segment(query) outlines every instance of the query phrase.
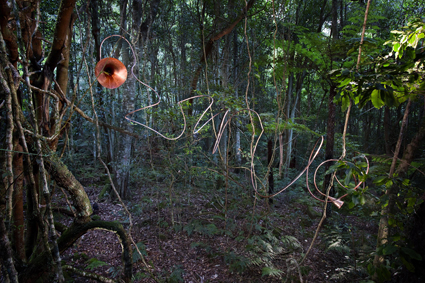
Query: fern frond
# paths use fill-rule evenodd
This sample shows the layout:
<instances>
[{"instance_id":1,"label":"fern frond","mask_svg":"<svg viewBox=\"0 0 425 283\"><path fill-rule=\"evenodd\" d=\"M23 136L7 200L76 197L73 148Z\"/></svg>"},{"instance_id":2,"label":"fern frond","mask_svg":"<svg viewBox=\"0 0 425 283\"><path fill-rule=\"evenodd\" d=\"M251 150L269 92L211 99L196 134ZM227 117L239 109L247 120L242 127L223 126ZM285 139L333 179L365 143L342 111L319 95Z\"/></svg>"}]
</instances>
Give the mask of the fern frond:
<instances>
[{"instance_id":1,"label":"fern frond","mask_svg":"<svg viewBox=\"0 0 425 283\"><path fill-rule=\"evenodd\" d=\"M262 277L265 276L270 276L278 278L282 278L283 271L280 270L273 267L271 267L267 266L262 269Z\"/></svg>"},{"instance_id":2,"label":"fern frond","mask_svg":"<svg viewBox=\"0 0 425 283\"><path fill-rule=\"evenodd\" d=\"M302 250L303 249L302 245L297 238L294 237L289 235L286 235L281 237L282 242L284 247L289 250L294 251Z\"/></svg>"},{"instance_id":3,"label":"fern frond","mask_svg":"<svg viewBox=\"0 0 425 283\"><path fill-rule=\"evenodd\" d=\"M332 251L336 252L340 254L349 254L350 252L350 251L349 247L345 245L340 241L336 241L328 246L327 251Z\"/></svg>"}]
</instances>

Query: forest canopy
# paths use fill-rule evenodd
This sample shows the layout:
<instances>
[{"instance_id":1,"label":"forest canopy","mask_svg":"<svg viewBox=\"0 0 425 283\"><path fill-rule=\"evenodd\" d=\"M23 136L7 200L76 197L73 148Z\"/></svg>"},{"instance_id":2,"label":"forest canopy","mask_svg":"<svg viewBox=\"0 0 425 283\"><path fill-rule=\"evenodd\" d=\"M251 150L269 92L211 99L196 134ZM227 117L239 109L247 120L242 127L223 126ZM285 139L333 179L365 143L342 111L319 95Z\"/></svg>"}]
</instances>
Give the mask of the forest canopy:
<instances>
[{"instance_id":1,"label":"forest canopy","mask_svg":"<svg viewBox=\"0 0 425 283\"><path fill-rule=\"evenodd\" d=\"M424 1L402 0L389 1L377 0L203 1L77 0L0 0L0 230L0 282L205 282L307 281L316 282L417 282L424 280L425 234L425 164Z\"/></svg>"}]
</instances>

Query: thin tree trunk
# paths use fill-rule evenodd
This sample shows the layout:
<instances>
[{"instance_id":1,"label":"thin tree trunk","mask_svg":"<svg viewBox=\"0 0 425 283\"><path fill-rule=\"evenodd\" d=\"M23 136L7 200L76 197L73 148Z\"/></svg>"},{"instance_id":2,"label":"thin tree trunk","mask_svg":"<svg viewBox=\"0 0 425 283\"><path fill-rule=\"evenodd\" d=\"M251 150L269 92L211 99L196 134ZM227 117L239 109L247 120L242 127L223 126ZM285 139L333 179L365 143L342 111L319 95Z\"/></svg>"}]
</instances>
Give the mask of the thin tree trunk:
<instances>
[{"instance_id":1,"label":"thin tree trunk","mask_svg":"<svg viewBox=\"0 0 425 283\"><path fill-rule=\"evenodd\" d=\"M390 156L392 155L391 150L390 131L391 124L390 123L390 110L388 106L385 106L384 115L384 137L385 147L385 151L388 156Z\"/></svg>"},{"instance_id":2,"label":"thin tree trunk","mask_svg":"<svg viewBox=\"0 0 425 283\"><path fill-rule=\"evenodd\" d=\"M5 274L4 273L5 278L7 276L11 283L18 283L18 275L14 264L11 245L7 235L8 234L6 228L4 221L4 218L2 214L0 214L0 255L2 259L2 267L4 264L5 268L6 269L2 269L7 271L7 275Z\"/></svg>"},{"instance_id":3,"label":"thin tree trunk","mask_svg":"<svg viewBox=\"0 0 425 283\"><path fill-rule=\"evenodd\" d=\"M236 19L230 24L223 29L218 33L212 37L208 41L203 49L203 53L199 61L199 65L195 72L191 85L191 92L190 96L194 96L196 90L200 75L206 60L210 54L213 48L215 42L224 36L230 33L234 28L245 16L247 11L252 7L256 0L250 0ZM192 107L193 103L193 99L190 99L189 102L190 106L188 111L188 115L191 116L193 111Z\"/></svg>"},{"instance_id":4,"label":"thin tree trunk","mask_svg":"<svg viewBox=\"0 0 425 283\"><path fill-rule=\"evenodd\" d=\"M237 33L236 28L233 32L233 81L233 85L235 92L235 97L238 98L238 82L237 78L238 52L238 46ZM239 121L240 120L236 119L235 141L235 150L236 162L236 166L239 167L241 166L241 151L240 149L241 145L239 125ZM235 169L235 173L239 173L239 168Z\"/></svg>"},{"instance_id":5,"label":"thin tree trunk","mask_svg":"<svg viewBox=\"0 0 425 283\"><path fill-rule=\"evenodd\" d=\"M288 116L287 116L291 123L295 123L296 110L299 105L303 82L306 75L306 71L303 71L303 73L298 74L297 77L295 92L296 93L294 102L293 102L292 106L289 105L290 101L289 96L293 94L288 94L288 112ZM286 152L286 156L285 165L287 168L291 168L291 164L293 149L294 145L293 134L294 131L292 127L291 128L287 130L286 136L287 136Z\"/></svg>"},{"instance_id":6,"label":"thin tree trunk","mask_svg":"<svg viewBox=\"0 0 425 283\"><path fill-rule=\"evenodd\" d=\"M23 157L21 153L16 153L13 160L14 174L16 178L14 182L13 201L13 234L14 244L18 258L23 262L26 262L25 245L25 237L24 233L25 229L24 212L24 206L23 199L24 190L23 186L24 176ZM15 151L18 152L23 152L23 147L18 143L19 139L15 138L16 142Z\"/></svg>"},{"instance_id":7,"label":"thin tree trunk","mask_svg":"<svg viewBox=\"0 0 425 283\"><path fill-rule=\"evenodd\" d=\"M269 169L268 182L268 194L270 195L274 193L274 182L273 167L274 167L271 161L272 161L273 151L273 147L274 143L273 139L269 139L268 142L267 146L268 152L268 165ZM271 204L273 203L273 199L271 198L269 198L269 203Z\"/></svg>"},{"instance_id":8,"label":"thin tree trunk","mask_svg":"<svg viewBox=\"0 0 425 283\"><path fill-rule=\"evenodd\" d=\"M333 84L331 87L329 96L328 101L328 113L327 128L326 137L325 158L326 160L331 159L333 159L334 155L334 146L335 124L335 113L336 107L333 101L334 98L336 94L336 88ZM329 185L331 175L329 174L325 176L325 181L323 187L323 188L327 188ZM329 167L330 165L326 166ZM327 167L326 170L328 169Z\"/></svg>"},{"instance_id":9,"label":"thin tree trunk","mask_svg":"<svg viewBox=\"0 0 425 283\"><path fill-rule=\"evenodd\" d=\"M417 133L405 150L402 160L398 167L396 169L396 164L400 150L401 144L403 140L403 136L408 117L411 101L409 98L403 118L398 140L397 143L389 173L389 178L393 177L395 172L399 178L403 178L414 158L415 153L420 144L425 137L425 119L422 120L421 126ZM377 238L377 250L383 245L388 243L391 236L388 224L389 218L394 214L396 207L396 199L399 191L399 187L395 182L385 193L388 197L388 204L382 208ZM384 256L376 253L373 263L376 270L380 269L384 261ZM378 278L378 274L376 271L373 277L375 281Z\"/></svg>"},{"instance_id":10,"label":"thin tree trunk","mask_svg":"<svg viewBox=\"0 0 425 283\"><path fill-rule=\"evenodd\" d=\"M290 120L291 112L291 108L293 95L294 85L294 74L292 73L288 78L288 85L286 98L285 105L285 115L288 120ZM285 132L284 138L284 143L286 148L284 160L285 173L285 177L287 177L290 160L290 156L291 152L288 152L288 146L292 137L290 131L290 129L286 129Z\"/></svg>"},{"instance_id":11,"label":"thin tree trunk","mask_svg":"<svg viewBox=\"0 0 425 283\"><path fill-rule=\"evenodd\" d=\"M330 92L328 102L328 115L327 126L326 139L325 158L326 160L334 158L334 147L335 125L336 107L333 100L337 93L336 86L331 80L330 87ZM338 40L338 19L337 0L332 0L332 23L331 27L332 37L334 40ZM331 174L327 174L324 179L323 185L324 191L329 187L331 180ZM331 216L332 210L332 206L328 204L328 216ZM325 170L327 171L332 163L325 163ZM331 188L329 196L333 196L335 193L333 188Z\"/></svg>"}]
</instances>

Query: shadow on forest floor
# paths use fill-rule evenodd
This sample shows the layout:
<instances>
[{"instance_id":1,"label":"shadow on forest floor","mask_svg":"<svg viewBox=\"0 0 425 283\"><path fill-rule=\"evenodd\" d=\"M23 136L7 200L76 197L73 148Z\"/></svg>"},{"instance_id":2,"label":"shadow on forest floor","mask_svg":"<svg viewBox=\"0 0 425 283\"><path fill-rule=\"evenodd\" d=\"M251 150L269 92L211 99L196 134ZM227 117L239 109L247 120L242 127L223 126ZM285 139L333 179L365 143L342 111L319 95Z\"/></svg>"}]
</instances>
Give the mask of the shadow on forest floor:
<instances>
[{"instance_id":1,"label":"shadow on forest floor","mask_svg":"<svg viewBox=\"0 0 425 283\"><path fill-rule=\"evenodd\" d=\"M367 278L366 266L373 248L374 238L370 235L376 232L377 224L363 218L352 216L344 217L336 211L322 230L306 260L298 267L293 258L299 262L310 245L321 216L321 203L315 202L309 196L299 199L296 193L286 192L274 199L274 205L269 206L267 201L261 200L257 202L253 216L253 196L240 197L228 194L227 214L224 205L224 197L211 192L199 191L190 195L173 191L171 202L168 188L158 186L147 189L139 189L137 193L132 192L131 200L125 202L132 215L133 222L132 235L142 252L154 275L162 282L286 282L300 282L301 275L303 282L352 282ZM97 273L117 281L122 272L121 259L121 246L113 233L96 229L87 233L62 255L64 262L82 270ZM128 230L129 220L120 204L106 200L96 200L101 189L94 184L85 188L92 202L98 201L99 211L95 218L111 221L120 221ZM134 282L155 282L150 277L133 247L133 264ZM73 274L67 276L67 282L97 282ZM56 198L61 206L67 206L63 196L59 191ZM62 217L62 223L68 221Z\"/></svg>"}]
</instances>

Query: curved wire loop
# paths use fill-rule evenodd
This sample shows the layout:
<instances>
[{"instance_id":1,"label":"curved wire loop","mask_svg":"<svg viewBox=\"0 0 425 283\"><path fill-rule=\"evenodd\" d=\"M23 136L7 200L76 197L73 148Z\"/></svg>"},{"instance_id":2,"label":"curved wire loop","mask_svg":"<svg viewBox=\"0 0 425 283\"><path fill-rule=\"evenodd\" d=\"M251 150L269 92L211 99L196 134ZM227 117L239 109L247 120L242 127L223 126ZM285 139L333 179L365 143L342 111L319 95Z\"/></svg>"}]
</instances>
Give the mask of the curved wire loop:
<instances>
[{"instance_id":1,"label":"curved wire loop","mask_svg":"<svg viewBox=\"0 0 425 283\"><path fill-rule=\"evenodd\" d=\"M161 100L159 95L157 91L153 88L147 84L141 81L134 73L134 68L137 63L137 59L132 45L124 36L120 35L110 35L103 40L100 46L100 56L101 52L102 46L105 40L112 37L119 37L127 42L129 46L132 51L133 57L133 64L130 70L131 75L135 78L137 82L143 85L149 89L154 92L159 102L154 103L127 113L124 117L128 121L142 126L154 132L160 136L168 140L176 140L180 138L184 133L187 126L187 122L185 114L183 108L182 103L192 99L207 97L210 101L208 107L204 110L202 114L197 121L194 127L193 133L195 134L199 132L208 122L219 114L214 115L210 118L198 129L196 128L208 111L211 110L214 100L211 96L207 95L201 95L193 96L177 102L183 117L183 121L184 123L182 131L178 136L173 138L165 136L165 135L147 125L130 118L129 116L137 112L151 108L156 106L160 104Z\"/></svg>"},{"instance_id":2,"label":"curved wire loop","mask_svg":"<svg viewBox=\"0 0 425 283\"><path fill-rule=\"evenodd\" d=\"M315 196L311 190L308 183L309 175L309 168L319 153L324 141L323 135L317 139L309 157L308 162L304 169L287 185L275 193L268 195L264 195L259 192L255 180L255 168L254 159L256 150L264 130L260 115L254 109L246 108L235 112L226 120L227 116L231 110L226 110L221 121L218 132L217 137L212 153L216 152L225 129L230 123L233 117L237 116L241 112L249 111L253 113L257 116L261 130L255 142L255 126L252 122L252 132L250 149L251 161L250 167L251 183L256 195L263 198L271 198L281 193L287 189L301 177L306 172L306 186L311 196L317 200L324 202L325 201ZM193 130L193 134L197 133L207 124L218 115L223 112L221 111L213 115L201 126L197 130L197 127L208 111L211 110L215 99L209 95L199 95L190 97L177 102L183 117L184 126L181 133L176 137L172 138L168 137L147 125L130 118L128 116L140 111L159 105L161 101L158 92L153 88L136 77L133 70L137 62L136 55L130 42L124 37L120 35L112 35L105 38L100 45L100 51L105 40L112 37L119 37L127 42L132 50L134 62L130 70L131 75L140 83L155 93L157 97L158 102L152 104L127 113L124 118L130 122L140 125L154 132L160 136L168 140L178 140L184 133L187 126L186 116L183 109L182 103L192 99L207 97L210 102L208 106L202 113L195 125ZM317 172L319 168L328 162L335 162L340 161L337 159L331 159L323 161L316 169L313 178L314 188L322 195L326 195L318 189L316 182ZM345 194L337 199L330 196L328 202L334 203L339 209L344 202L340 200L349 194ZM358 158L364 158L367 163L366 175L369 170L369 162L365 155ZM339 185L348 190L348 188L343 185L335 175L335 177ZM360 182L354 188L356 191L364 182ZM348 161L342 161L345 163Z\"/></svg>"},{"instance_id":3,"label":"curved wire loop","mask_svg":"<svg viewBox=\"0 0 425 283\"><path fill-rule=\"evenodd\" d=\"M243 111L247 111L255 113L258 118L261 129L261 131L256 142L254 144L255 132L255 127L253 124L253 133L250 154L251 152L251 166L250 170L251 176L251 183L256 195L263 198L271 198L281 193L287 189L301 177L306 171L306 185L309 192L312 197L324 203L325 201L315 196L311 190L308 183L309 176L308 172L311 165L319 153L324 141L324 137L322 136L316 140L315 144L310 154L308 162L305 168L288 184L277 192L269 195L264 195L259 192L255 180L255 170L254 159L256 150L260 139L264 131L260 115L254 110L246 108L238 111L234 114L232 114L226 122L225 119L230 110L227 110L220 125L216 141L214 146L213 153L215 153L218 148L220 140L224 132L225 128L230 122L234 116ZM329 162L335 162L340 161L337 159L330 159L324 161L317 166L314 174L313 181L315 188L321 195L326 196L318 189L316 181L318 169L326 163ZM339 208L341 208L344 202L340 200L348 195L347 193L337 199L331 196L328 197L328 202L335 204ZM365 174L368 174L369 170L369 162L366 156L363 155L356 158L364 158L367 164L367 168ZM349 189L341 183L337 176L335 178L339 185L347 190ZM359 181L356 186L352 189L357 190L364 183ZM347 163L347 160L342 162Z\"/></svg>"},{"instance_id":4,"label":"curved wire loop","mask_svg":"<svg viewBox=\"0 0 425 283\"><path fill-rule=\"evenodd\" d=\"M347 164L347 161L343 160L335 159L330 159L322 162L317 166L315 172L314 171L313 183L315 188L317 192L323 196L327 196L322 192L321 192L317 185L316 180L317 173L320 167L329 162L336 162L341 161L345 164ZM343 204L343 203L342 199L348 195L348 192L337 199L333 197L329 196L329 201L327 202L331 202L334 203L339 209ZM315 196L311 190L309 186L308 177L308 170L307 168L306 182L307 188L312 197L319 201L323 202L325 201ZM366 172L363 174L368 174L369 170L369 162L368 158L364 155L359 156L354 158L364 158L367 164ZM350 189L342 184L337 176L335 176L335 178L338 184L343 188L347 190L349 190ZM365 182L361 181L356 184L356 186L351 189L356 190L363 184L363 188L364 187L364 183Z\"/></svg>"}]
</instances>

